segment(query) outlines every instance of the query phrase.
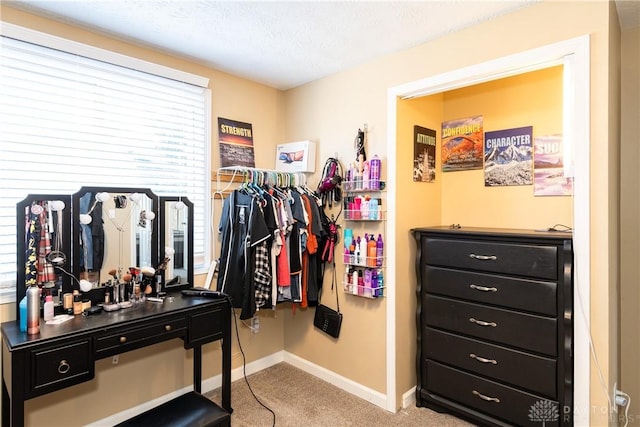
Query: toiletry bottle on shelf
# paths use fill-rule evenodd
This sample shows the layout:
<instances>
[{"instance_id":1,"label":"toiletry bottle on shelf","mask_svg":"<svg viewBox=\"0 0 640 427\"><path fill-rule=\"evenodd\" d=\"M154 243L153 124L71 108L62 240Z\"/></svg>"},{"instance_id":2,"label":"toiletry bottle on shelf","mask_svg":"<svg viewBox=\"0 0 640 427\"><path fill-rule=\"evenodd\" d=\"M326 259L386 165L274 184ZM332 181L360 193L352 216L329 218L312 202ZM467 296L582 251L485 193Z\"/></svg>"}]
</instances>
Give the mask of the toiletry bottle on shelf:
<instances>
[{"instance_id":1,"label":"toiletry bottle on shelf","mask_svg":"<svg viewBox=\"0 0 640 427\"><path fill-rule=\"evenodd\" d=\"M376 297L380 297L383 296L384 292L384 285L383 272L382 270L378 270L377 278Z\"/></svg>"},{"instance_id":2,"label":"toiletry bottle on shelf","mask_svg":"<svg viewBox=\"0 0 640 427\"><path fill-rule=\"evenodd\" d=\"M362 185L362 189L369 189L370 187L370 168L369 161L364 161L363 166Z\"/></svg>"},{"instance_id":3,"label":"toiletry bottle on shelf","mask_svg":"<svg viewBox=\"0 0 640 427\"><path fill-rule=\"evenodd\" d=\"M370 185L371 189L376 190L380 189L381 165L381 161L376 153L370 161Z\"/></svg>"},{"instance_id":4,"label":"toiletry bottle on shelf","mask_svg":"<svg viewBox=\"0 0 640 427\"><path fill-rule=\"evenodd\" d=\"M362 295L366 297L371 297L372 295L372 289L371 291L372 285L372 271L368 269L367 268L364 272L364 287Z\"/></svg>"},{"instance_id":5,"label":"toiletry bottle on shelf","mask_svg":"<svg viewBox=\"0 0 640 427\"><path fill-rule=\"evenodd\" d=\"M376 245L375 266L380 267L382 266L384 257L383 252L384 254L383 249L384 245L383 240L381 234L378 234L378 237L376 243Z\"/></svg>"},{"instance_id":6,"label":"toiletry bottle on shelf","mask_svg":"<svg viewBox=\"0 0 640 427\"><path fill-rule=\"evenodd\" d=\"M367 255L366 262L367 266L371 267L375 267L376 266L377 258L377 243L373 234L371 234L370 239L367 243Z\"/></svg>"},{"instance_id":7,"label":"toiletry bottle on shelf","mask_svg":"<svg viewBox=\"0 0 640 427\"><path fill-rule=\"evenodd\" d=\"M378 272L376 269L372 269L374 270L371 270L371 294L372 298L377 296L378 278Z\"/></svg>"},{"instance_id":8,"label":"toiletry bottle on shelf","mask_svg":"<svg viewBox=\"0 0 640 427\"><path fill-rule=\"evenodd\" d=\"M40 289L36 286L29 286L27 289L27 334L31 335L38 334L40 330Z\"/></svg>"},{"instance_id":9,"label":"toiletry bottle on shelf","mask_svg":"<svg viewBox=\"0 0 640 427\"><path fill-rule=\"evenodd\" d=\"M53 319L54 317L54 307L53 298L50 294L45 297L45 302L43 308L43 314L44 320L45 322Z\"/></svg>"},{"instance_id":10,"label":"toiletry bottle on shelf","mask_svg":"<svg viewBox=\"0 0 640 427\"><path fill-rule=\"evenodd\" d=\"M352 294L357 295L358 295L358 285L359 281L358 270L356 269L354 269L352 275Z\"/></svg>"}]
</instances>

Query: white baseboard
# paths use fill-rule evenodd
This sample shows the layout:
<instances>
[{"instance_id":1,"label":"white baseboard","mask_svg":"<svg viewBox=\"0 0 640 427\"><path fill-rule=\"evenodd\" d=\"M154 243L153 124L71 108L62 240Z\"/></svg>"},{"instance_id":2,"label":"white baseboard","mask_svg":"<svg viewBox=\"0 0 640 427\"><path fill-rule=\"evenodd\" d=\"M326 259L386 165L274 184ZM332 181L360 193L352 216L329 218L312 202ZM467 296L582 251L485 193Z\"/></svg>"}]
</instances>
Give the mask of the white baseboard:
<instances>
[{"instance_id":1,"label":"white baseboard","mask_svg":"<svg viewBox=\"0 0 640 427\"><path fill-rule=\"evenodd\" d=\"M332 384L341 389L370 402L386 410L387 399L385 394L376 391L327 369L299 357L291 353L285 352L284 361L306 372Z\"/></svg>"},{"instance_id":2,"label":"white baseboard","mask_svg":"<svg viewBox=\"0 0 640 427\"><path fill-rule=\"evenodd\" d=\"M409 407L414 405L416 401L416 385L402 395L402 408L405 409Z\"/></svg>"},{"instance_id":3,"label":"white baseboard","mask_svg":"<svg viewBox=\"0 0 640 427\"><path fill-rule=\"evenodd\" d=\"M281 362L286 362L298 368L358 397L368 401L386 410L386 395L362 385L293 354L282 350L247 364L244 370L242 366L232 370L231 377L232 382L243 378L246 370L246 375L250 375ZM192 390L192 386L186 386L181 389L125 410L87 425L87 427L101 427L107 425L115 425L132 417ZM221 374L202 380L202 392L206 393L221 387ZM403 405L406 400L410 405L409 395L412 391L408 391L403 397ZM412 394L415 401L415 387Z\"/></svg>"}]
</instances>

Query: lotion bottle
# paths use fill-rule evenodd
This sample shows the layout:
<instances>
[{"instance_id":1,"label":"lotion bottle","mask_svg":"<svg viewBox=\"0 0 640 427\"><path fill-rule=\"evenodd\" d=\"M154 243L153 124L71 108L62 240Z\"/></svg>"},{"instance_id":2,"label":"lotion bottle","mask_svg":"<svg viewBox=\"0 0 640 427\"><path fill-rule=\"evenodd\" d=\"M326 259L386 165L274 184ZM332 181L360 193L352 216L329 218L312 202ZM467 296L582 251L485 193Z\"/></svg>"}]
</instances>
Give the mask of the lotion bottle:
<instances>
[{"instance_id":1,"label":"lotion bottle","mask_svg":"<svg viewBox=\"0 0 640 427\"><path fill-rule=\"evenodd\" d=\"M53 299L51 295L47 295L45 299L44 308L43 306L44 318L45 322L53 319L54 317L54 306Z\"/></svg>"}]
</instances>

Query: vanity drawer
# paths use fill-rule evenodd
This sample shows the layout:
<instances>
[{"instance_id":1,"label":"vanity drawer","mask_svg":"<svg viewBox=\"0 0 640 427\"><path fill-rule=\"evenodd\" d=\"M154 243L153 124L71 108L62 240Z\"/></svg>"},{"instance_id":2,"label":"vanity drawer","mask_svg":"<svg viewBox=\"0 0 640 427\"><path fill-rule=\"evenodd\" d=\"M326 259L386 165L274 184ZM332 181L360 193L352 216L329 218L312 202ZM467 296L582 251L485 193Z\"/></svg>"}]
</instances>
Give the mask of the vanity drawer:
<instances>
[{"instance_id":1,"label":"vanity drawer","mask_svg":"<svg viewBox=\"0 0 640 427\"><path fill-rule=\"evenodd\" d=\"M426 325L492 341L498 343L517 347L552 356L557 356L557 330L556 319L464 302L436 296L422 294L423 312Z\"/></svg>"},{"instance_id":2,"label":"vanity drawer","mask_svg":"<svg viewBox=\"0 0 640 427\"><path fill-rule=\"evenodd\" d=\"M423 240L423 254L427 256L428 264L433 265L517 275L547 279L557 279L558 275L557 264L557 247L522 243L505 243L468 240L445 239L430 237Z\"/></svg>"},{"instance_id":3,"label":"vanity drawer","mask_svg":"<svg viewBox=\"0 0 640 427\"><path fill-rule=\"evenodd\" d=\"M556 360L527 353L507 348L429 328L425 328L423 332L423 358L431 359L504 382L552 398L557 398L556 379Z\"/></svg>"},{"instance_id":4,"label":"vanity drawer","mask_svg":"<svg viewBox=\"0 0 640 427\"><path fill-rule=\"evenodd\" d=\"M223 338L223 327L230 319L224 316L230 316L230 312L225 303L213 307L208 310L193 315L189 317L189 334L185 342L185 348L190 348L197 345L201 345Z\"/></svg>"},{"instance_id":5,"label":"vanity drawer","mask_svg":"<svg viewBox=\"0 0 640 427\"><path fill-rule=\"evenodd\" d=\"M89 380L94 377L94 362L92 356L91 340L87 339L48 348L33 350L31 354L31 368L28 374L30 378L30 387L27 393L29 398L33 397Z\"/></svg>"},{"instance_id":6,"label":"vanity drawer","mask_svg":"<svg viewBox=\"0 0 640 427\"><path fill-rule=\"evenodd\" d=\"M522 279L513 277L460 270L424 265L423 275L427 287L422 291L432 293L485 303L552 316L556 316L557 310L557 282L528 279Z\"/></svg>"},{"instance_id":7,"label":"vanity drawer","mask_svg":"<svg viewBox=\"0 0 640 427\"><path fill-rule=\"evenodd\" d=\"M186 330L186 319L181 317L145 325L140 325L137 327L115 333L107 333L96 338L96 352L99 358L106 357L139 348L148 345L184 335Z\"/></svg>"},{"instance_id":8,"label":"vanity drawer","mask_svg":"<svg viewBox=\"0 0 640 427\"><path fill-rule=\"evenodd\" d=\"M541 426L544 417L544 425L548 427L557 426L565 414L557 401L548 399L514 388L445 366L434 361L426 361L427 380L426 385L428 392L441 396L451 401L459 403L518 426ZM540 416L531 416L532 413Z\"/></svg>"}]
</instances>

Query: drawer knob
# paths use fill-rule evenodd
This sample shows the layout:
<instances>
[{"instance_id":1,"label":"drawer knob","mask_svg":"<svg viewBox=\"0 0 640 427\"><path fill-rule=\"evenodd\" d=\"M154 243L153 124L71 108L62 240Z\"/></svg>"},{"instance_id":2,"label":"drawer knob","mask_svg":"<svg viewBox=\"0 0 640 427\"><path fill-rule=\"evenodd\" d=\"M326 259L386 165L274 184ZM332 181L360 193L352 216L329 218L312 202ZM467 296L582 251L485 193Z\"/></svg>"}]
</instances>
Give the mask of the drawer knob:
<instances>
[{"instance_id":1,"label":"drawer knob","mask_svg":"<svg viewBox=\"0 0 640 427\"><path fill-rule=\"evenodd\" d=\"M497 327L497 323L493 322L488 322L480 320L478 320L474 318L469 318L469 321L480 326L484 326Z\"/></svg>"},{"instance_id":2,"label":"drawer knob","mask_svg":"<svg viewBox=\"0 0 640 427\"><path fill-rule=\"evenodd\" d=\"M468 286L472 289L484 292L496 292L499 290L495 287L488 287L472 284L471 284Z\"/></svg>"},{"instance_id":3,"label":"drawer knob","mask_svg":"<svg viewBox=\"0 0 640 427\"><path fill-rule=\"evenodd\" d=\"M126 343L127 339L126 336L121 336L120 339L120 343Z\"/></svg>"},{"instance_id":4,"label":"drawer knob","mask_svg":"<svg viewBox=\"0 0 640 427\"><path fill-rule=\"evenodd\" d=\"M167 331L167 332L172 330L172 326L170 325L165 325L165 331Z\"/></svg>"},{"instance_id":5,"label":"drawer knob","mask_svg":"<svg viewBox=\"0 0 640 427\"><path fill-rule=\"evenodd\" d=\"M473 390L472 393L476 396L486 401L494 402L496 403L500 403L500 399L499 398L487 396L475 390Z\"/></svg>"},{"instance_id":6,"label":"drawer knob","mask_svg":"<svg viewBox=\"0 0 640 427\"><path fill-rule=\"evenodd\" d=\"M70 366L66 360L61 360L58 367L58 372L61 374L65 374L70 371Z\"/></svg>"},{"instance_id":7,"label":"drawer knob","mask_svg":"<svg viewBox=\"0 0 640 427\"><path fill-rule=\"evenodd\" d=\"M469 257L473 259L485 261L494 261L498 259L497 256L493 255L479 255L471 253L470 255L469 253Z\"/></svg>"},{"instance_id":8,"label":"drawer knob","mask_svg":"<svg viewBox=\"0 0 640 427\"><path fill-rule=\"evenodd\" d=\"M470 353L469 356L473 359L483 363L490 363L496 365L497 365L498 362L494 359L489 359L478 356L472 353Z\"/></svg>"}]
</instances>

